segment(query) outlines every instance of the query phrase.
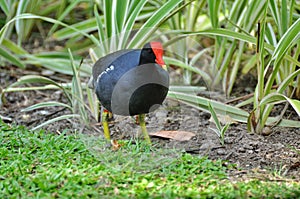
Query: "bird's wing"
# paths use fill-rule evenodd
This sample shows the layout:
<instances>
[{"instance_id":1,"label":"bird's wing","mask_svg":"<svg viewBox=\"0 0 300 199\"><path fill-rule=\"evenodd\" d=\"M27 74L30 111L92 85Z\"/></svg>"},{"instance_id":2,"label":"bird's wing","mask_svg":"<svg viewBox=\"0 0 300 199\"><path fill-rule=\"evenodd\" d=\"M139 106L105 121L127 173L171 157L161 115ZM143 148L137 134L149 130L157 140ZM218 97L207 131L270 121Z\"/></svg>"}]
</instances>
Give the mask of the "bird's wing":
<instances>
[{"instance_id":1,"label":"bird's wing","mask_svg":"<svg viewBox=\"0 0 300 199\"><path fill-rule=\"evenodd\" d=\"M98 76L108 67L109 67L112 62L122 55L132 51L132 49L125 49L123 50L117 51L113 53L107 55L103 57L98 60L97 61L94 65L92 71L92 75L88 83L88 87L92 89L96 88L94 87L95 81L96 81Z\"/></svg>"}]
</instances>

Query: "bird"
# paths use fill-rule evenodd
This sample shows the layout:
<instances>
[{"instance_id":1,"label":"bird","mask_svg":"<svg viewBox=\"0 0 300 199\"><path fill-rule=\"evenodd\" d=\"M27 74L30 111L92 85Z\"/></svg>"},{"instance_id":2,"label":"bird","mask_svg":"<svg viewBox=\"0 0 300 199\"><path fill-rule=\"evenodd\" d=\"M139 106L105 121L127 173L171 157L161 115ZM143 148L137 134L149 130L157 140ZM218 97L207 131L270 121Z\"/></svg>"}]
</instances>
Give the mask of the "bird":
<instances>
[{"instance_id":1,"label":"bird","mask_svg":"<svg viewBox=\"0 0 300 199\"><path fill-rule=\"evenodd\" d=\"M105 138L111 141L108 120L112 114L127 116L136 116L145 139L151 145L151 140L146 129L145 114L146 114L155 110L162 104L167 95L169 88L169 75L163 57L164 50L161 43L157 41L152 41L145 44L142 49L125 49L114 52L102 57L96 61L92 69L92 75L89 83L89 87L94 90L99 101L104 110L102 111L101 120Z\"/></svg>"}]
</instances>

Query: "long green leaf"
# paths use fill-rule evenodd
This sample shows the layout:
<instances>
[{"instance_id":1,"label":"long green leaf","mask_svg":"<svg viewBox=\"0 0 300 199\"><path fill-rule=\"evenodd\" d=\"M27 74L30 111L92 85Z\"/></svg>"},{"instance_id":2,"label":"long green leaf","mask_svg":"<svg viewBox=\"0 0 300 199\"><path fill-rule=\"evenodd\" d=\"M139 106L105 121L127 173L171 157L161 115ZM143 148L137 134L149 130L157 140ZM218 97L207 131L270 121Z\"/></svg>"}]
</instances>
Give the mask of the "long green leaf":
<instances>
[{"instance_id":1,"label":"long green leaf","mask_svg":"<svg viewBox=\"0 0 300 199\"><path fill-rule=\"evenodd\" d=\"M63 91L67 98L70 103L71 100L69 96L69 95L64 87L60 84L59 84L52 80L48 78L42 76L36 75L26 75L28 76L24 76L18 79L18 81L10 85L10 86L3 90L3 93L7 92L8 89L14 87L25 84L36 83L40 83L47 84L55 86Z\"/></svg>"},{"instance_id":2,"label":"long green leaf","mask_svg":"<svg viewBox=\"0 0 300 199\"><path fill-rule=\"evenodd\" d=\"M0 8L2 9L6 16L9 16L10 12L9 14L9 3L4 0L0 0Z\"/></svg>"},{"instance_id":3,"label":"long green leaf","mask_svg":"<svg viewBox=\"0 0 300 199\"><path fill-rule=\"evenodd\" d=\"M67 27L72 30L79 33L88 38L94 41L94 40L90 35L85 32L74 27L70 26L66 24L51 18L47 17L40 16L32 14L25 13L20 15L19 15L15 17L9 21L1 28L0 33L0 44L1 44L5 36L5 34L8 28L11 24L17 20L24 19L40 19L49 22L49 23L58 24L62 26Z\"/></svg>"},{"instance_id":4,"label":"long green leaf","mask_svg":"<svg viewBox=\"0 0 300 199\"><path fill-rule=\"evenodd\" d=\"M246 34L230 30L222 28L218 28L214 29L195 32L186 31L182 33L190 36L199 35L204 35L209 36L207 35L216 36L221 36L226 37L243 41L248 42L254 44L256 44L256 38L250 35L246 35Z\"/></svg>"},{"instance_id":5,"label":"long green leaf","mask_svg":"<svg viewBox=\"0 0 300 199\"><path fill-rule=\"evenodd\" d=\"M173 65L178 66L182 68L193 72L202 76L207 83L211 82L211 79L209 75L203 71L197 68L190 65L186 64L183 62L173 58L169 57L164 57L164 61L165 61L167 65Z\"/></svg>"},{"instance_id":6,"label":"long green leaf","mask_svg":"<svg viewBox=\"0 0 300 199\"><path fill-rule=\"evenodd\" d=\"M269 7L271 11L273 18L276 24L279 29L280 36L281 35L283 34L281 29L280 20L280 13L278 9L277 0L269 0L270 4L269 2Z\"/></svg>"},{"instance_id":7,"label":"long green leaf","mask_svg":"<svg viewBox=\"0 0 300 199\"><path fill-rule=\"evenodd\" d=\"M142 46L142 45L146 39L147 38L154 32L148 30L153 29L157 28L157 25L161 23L161 21L175 9L177 5L183 1L184 0L169 0L152 15L143 25L138 31L135 35L131 41L129 45L129 48L136 48Z\"/></svg>"},{"instance_id":8,"label":"long green leaf","mask_svg":"<svg viewBox=\"0 0 300 199\"><path fill-rule=\"evenodd\" d=\"M286 53L290 46L293 45L294 42L299 39L300 33L300 17L285 33L281 38L276 47L272 56L272 59L270 60L276 60L280 61Z\"/></svg>"},{"instance_id":9,"label":"long green leaf","mask_svg":"<svg viewBox=\"0 0 300 199\"><path fill-rule=\"evenodd\" d=\"M81 34L82 36L82 33L88 33L97 30L97 23L95 18L91 18L83 21L69 26L70 25L65 26L65 28L59 30L54 33L53 32L53 37L58 40L62 40L70 38ZM61 25L58 21L54 24L57 24Z\"/></svg>"},{"instance_id":10,"label":"long green leaf","mask_svg":"<svg viewBox=\"0 0 300 199\"><path fill-rule=\"evenodd\" d=\"M18 79L18 81L10 85L10 87L14 87L25 84L34 83L39 83L50 84L62 89L63 89L61 85L50 79L42 76L36 75L26 75L28 76L23 76Z\"/></svg>"},{"instance_id":11,"label":"long green leaf","mask_svg":"<svg viewBox=\"0 0 300 199\"><path fill-rule=\"evenodd\" d=\"M219 16L220 8L222 1L220 0L209 0L208 2L207 0L209 11L209 13L213 29L214 28L218 28L219 24Z\"/></svg>"},{"instance_id":12,"label":"long green leaf","mask_svg":"<svg viewBox=\"0 0 300 199\"><path fill-rule=\"evenodd\" d=\"M42 108L52 107L55 106L59 106L69 108L67 109L72 110L72 108L68 105L67 104L55 101L50 101L46 102L43 102L35 104L26 108L21 110L21 112L26 112Z\"/></svg>"},{"instance_id":13,"label":"long green leaf","mask_svg":"<svg viewBox=\"0 0 300 199\"><path fill-rule=\"evenodd\" d=\"M234 64L231 70L229 80L229 82L226 77L223 78L225 82L227 79L228 83L226 84L228 84L226 94L228 96L230 96L232 90L234 85L235 85L237 75L240 68L241 61L243 56L245 42L239 42L239 45L237 55L234 61ZM228 68L229 64L227 67L227 70L228 72Z\"/></svg>"},{"instance_id":14,"label":"long green leaf","mask_svg":"<svg viewBox=\"0 0 300 199\"><path fill-rule=\"evenodd\" d=\"M129 15L127 20L124 26L124 32L122 32L120 40L121 40L120 44L119 45L119 49L125 48L125 46L127 43L127 41L132 31L134 24L138 17L144 6L147 2L147 0L139 0L137 4L134 6L133 10Z\"/></svg>"},{"instance_id":15,"label":"long green leaf","mask_svg":"<svg viewBox=\"0 0 300 199\"><path fill-rule=\"evenodd\" d=\"M115 25L114 21L113 16L115 13L113 11L113 1L111 0L104 0L104 16L106 27L105 26L106 32L106 34L107 38L111 38L114 34L113 32L114 32Z\"/></svg>"},{"instance_id":16,"label":"long green leaf","mask_svg":"<svg viewBox=\"0 0 300 199\"><path fill-rule=\"evenodd\" d=\"M28 52L19 45L15 44L15 43L8 39L4 39L2 43L3 47L4 46L12 52L16 54L21 55L28 54Z\"/></svg>"},{"instance_id":17,"label":"long green leaf","mask_svg":"<svg viewBox=\"0 0 300 199\"><path fill-rule=\"evenodd\" d=\"M214 108L217 114L230 116L233 120L244 123L248 123L247 122L249 115L249 113L243 110L223 103L209 99L198 96L183 93L175 92L170 91L168 94L168 97L178 100L191 106L201 110L204 111L209 112L208 108L207 103L210 102ZM300 128L300 122L298 121L288 120L284 119L277 125L279 126ZM272 117L268 117L267 122L267 124L273 124L279 119Z\"/></svg>"},{"instance_id":18,"label":"long green leaf","mask_svg":"<svg viewBox=\"0 0 300 199\"><path fill-rule=\"evenodd\" d=\"M18 35L18 44L20 44L22 39L26 36L26 33L24 33L25 29L25 24L23 20L17 19L15 23L16 31ZM30 1L24 0L20 0L18 4L17 9L16 15L19 15L25 12L26 12L26 10L27 6ZM26 28L28 28L27 26Z\"/></svg>"},{"instance_id":19,"label":"long green leaf","mask_svg":"<svg viewBox=\"0 0 300 199\"><path fill-rule=\"evenodd\" d=\"M92 114L92 116L96 119L94 120L98 120L99 111L99 107L98 100L95 93L94 93L92 89L85 87L86 89L87 98L88 104L90 111Z\"/></svg>"},{"instance_id":20,"label":"long green leaf","mask_svg":"<svg viewBox=\"0 0 300 199\"><path fill-rule=\"evenodd\" d=\"M117 30L118 31L117 34L123 31L123 28L127 18L129 6L129 0L117 0L116 3L116 14Z\"/></svg>"},{"instance_id":21,"label":"long green leaf","mask_svg":"<svg viewBox=\"0 0 300 199\"><path fill-rule=\"evenodd\" d=\"M247 120L248 114L247 112L235 107L227 105L223 103L205 98L203 97L193 95L184 93L176 92L169 91L168 96L172 98L192 104L202 110L205 111L209 112L208 103L209 101L214 108L217 114L225 115L229 115L230 117L236 121L241 122L246 122Z\"/></svg>"},{"instance_id":22,"label":"long green leaf","mask_svg":"<svg viewBox=\"0 0 300 199\"><path fill-rule=\"evenodd\" d=\"M72 75L72 69L69 60L64 58L56 58L46 57L40 56L42 57L36 56L26 55L27 59L25 62L26 64L39 65L49 69L50 70L58 72L63 74ZM90 76L91 72L91 67L85 64L81 67L82 76ZM76 59L76 63L78 63L81 61L77 60Z\"/></svg>"},{"instance_id":23,"label":"long green leaf","mask_svg":"<svg viewBox=\"0 0 300 199\"><path fill-rule=\"evenodd\" d=\"M80 115L76 114L66 114L68 115L64 115L57 117L56 117L52 119L48 120L45 122L31 129L32 130L36 130L41 128L49 124L59 121L63 120L68 119L80 118Z\"/></svg>"},{"instance_id":24,"label":"long green leaf","mask_svg":"<svg viewBox=\"0 0 300 199\"><path fill-rule=\"evenodd\" d=\"M260 105L264 105L270 103L274 103L284 101L288 101L292 106L299 116L300 118L300 102L299 100L291 99L287 97L282 94L276 93L272 93L264 97L260 103Z\"/></svg>"},{"instance_id":25,"label":"long green leaf","mask_svg":"<svg viewBox=\"0 0 300 199\"><path fill-rule=\"evenodd\" d=\"M220 10L222 2L222 0L208 0L210 1L206 1L208 2L209 14L209 15L211 22L213 28L218 28L219 26L219 22ZM220 46L221 42L221 38L217 36L216 39L216 40Z\"/></svg>"},{"instance_id":26,"label":"long green leaf","mask_svg":"<svg viewBox=\"0 0 300 199\"><path fill-rule=\"evenodd\" d=\"M295 77L298 77L296 76L300 75L300 69L296 70L296 71L292 73L283 80L277 90L278 93L282 94L291 83L292 82L294 81Z\"/></svg>"},{"instance_id":27,"label":"long green leaf","mask_svg":"<svg viewBox=\"0 0 300 199\"><path fill-rule=\"evenodd\" d=\"M250 1L249 7L246 7L246 14L244 18L241 19L243 19L243 23L247 32L250 32L257 23L261 17L261 16L264 12L264 10L267 4L266 0L261 0L259 1L254 0ZM239 17L241 17L240 15Z\"/></svg>"},{"instance_id":28,"label":"long green leaf","mask_svg":"<svg viewBox=\"0 0 300 199\"><path fill-rule=\"evenodd\" d=\"M188 36L202 35L207 36L215 36L217 35L230 38L239 40L247 42L252 44L256 44L256 38L250 35L245 35L244 33L240 33L235 31L230 30L221 28L217 28L219 29L215 29L200 31L193 32L191 31L176 31L177 34L181 34L180 33L183 35L178 36L178 39L180 39L184 38ZM291 62L297 65L300 65L300 62L293 58L289 55L286 54L284 55L286 60ZM269 44L265 43L265 47L268 51L273 52L275 49L275 47Z\"/></svg>"},{"instance_id":29,"label":"long green leaf","mask_svg":"<svg viewBox=\"0 0 300 199\"><path fill-rule=\"evenodd\" d=\"M108 48L105 42L104 42L106 38L105 35L104 29L101 18L99 14L96 5L94 8L94 13L97 24L98 36L100 41L98 45L97 46L102 49L101 50L102 54L100 55L106 55L103 53L108 52Z\"/></svg>"},{"instance_id":30,"label":"long green leaf","mask_svg":"<svg viewBox=\"0 0 300 199\"><path fill-rule=\"evenodd\" d=\"M169 87L169 91L178 92L187 93L191 93L196 94L207 90L206 87L194 86L178 86L172 85Z\"/></svg>"},{"instance_id":31,"label":"long green leaf","mask_svg":"<svg viewBox=\"0 0 300 199\"><path fill-rule=\"evenodd\" d=\"M15 56L5 49L3 49L0 45L0 56L1 56L6 60L12 64L19 67L23 69L25 69L25 66L21 60L16 56Z\"/></svg>"},{"instance_id":32,"label":"long green leaf","mask_svg":"<svg viewBox=\"0 0 300 199\"><path fill-rule=\"evenodd\" d=\"M68 7L64 9L63 13L61 13L61 14L57 19L58 21L62 21L75 7L76 6L81 2L84 0L73 0L68 6ZM51 28L48 33L48 36L52 35L53 32L57 29L58 25L59 24L54 24Z\"/></svg>"},{"instance_id":33,"label":"long green leaf","mask_svg":"<svg viewBox=\"0 0 300 199\"><path fill-rule=\"evenodd\" d=\"M275 60L274 67L273 71L268 79L267 84L266 82L265 93L267 94L269 93L274 82L276 76L281 64L280 64L283 58L286 54L286 53L289 49L300 36L300 17L287 31L281 38L276 47L272 56L271 60Z\"/></svg>"},{"instance_id":34,"label":"long green leaf","mask_svg":"<svg viewBox=\"0 0 300 199\"><path fill-rule=\"evenodd\" d=\"M219 134L221 134L222 129L221 124L214 109L210 103L209 101L208 106L209 110L211 114L211 116L212 116L217 128L218 128L219 133L220 132Z\"/></svg>"},{"instance_id":35,"label":"long green leaf","mask_svg":"<svg viewBox=\"0 0 300 199\"><path fill-rule=\"evenodd\" d=\"M282 0L281 3L281 23L280 25L283 33L285 33L287 31L289 23L288 13L287 2L286 0Z\"/></svg>"},{"instance_id":36,"label":"long green leaf","mask_svg":"<svg viewBox=\"0 0 300 199\"><path fill-rule=\"evenodd\" d=\"M22 87L8 87L3 91L7 93L10 92L18 92L29 91L46 90L55 90L60 89L56 86L52 85L48 84L49 85L42 86L38 86ZM70 88L72 86L71 83L65 83L60 85L64 88Z\"/></svg>"}]
</instances>

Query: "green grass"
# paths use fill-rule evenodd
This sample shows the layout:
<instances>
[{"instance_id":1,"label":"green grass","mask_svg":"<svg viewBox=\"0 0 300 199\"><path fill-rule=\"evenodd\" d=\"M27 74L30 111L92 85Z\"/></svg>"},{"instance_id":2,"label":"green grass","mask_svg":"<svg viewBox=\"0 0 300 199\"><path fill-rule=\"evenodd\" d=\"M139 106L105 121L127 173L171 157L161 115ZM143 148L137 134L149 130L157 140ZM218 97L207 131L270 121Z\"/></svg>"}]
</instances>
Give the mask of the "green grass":
<instances>
[{"instance_id":1,"label":"green grass","mask_svg":"<svg viewBox=\"0 0 300 199\"><path fill-rule=\"evenodd\" d=\"M139 169L139 165L126 165L126 160L131 163L134 158L138 160L146 154L160 154L159 150L145 147L142 143L134 144L127 141L120 151L102 150L102 156L95 155L96 151L90 152L89 147L80 135L72 134L68 135L66 130L60 135L38 131L32 132L21 126L9 125L0 122L0 198L100 198L145 198L245 198L249 197L258 198L264 197L269 198L277 197L288 198L300 196L300 184L292 181L281 182L257 179L233 182L228 179L226 172L228 168L220 161L212 161L205 158L177 152L179 156L173 156L168 162L168 157L165 157L165 164L161 163L157 166L143 170ZM102 161L99 157L111 156L116 158ZM123 156L124 166L119 169L115 169L120 163ZM150 159L149 164L154 160Z\"/></svg>"}]
</instances>

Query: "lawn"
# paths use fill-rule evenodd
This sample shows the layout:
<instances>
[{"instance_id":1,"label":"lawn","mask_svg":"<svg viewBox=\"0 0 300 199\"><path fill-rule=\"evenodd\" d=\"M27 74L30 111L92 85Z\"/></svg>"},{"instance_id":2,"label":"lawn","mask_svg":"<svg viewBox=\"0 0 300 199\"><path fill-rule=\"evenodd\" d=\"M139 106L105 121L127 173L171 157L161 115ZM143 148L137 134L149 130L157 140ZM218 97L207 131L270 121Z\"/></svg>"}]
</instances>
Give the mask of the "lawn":
<instances>
[{"instance_id":1,"label":"lawn","mask_svg":"<svg viewBox=\"0 0 300 199\"><path fill-rule=\"evenodd\" d=\"M230 177L229 171L240 170L234 166L221 161L213 161L206 158L170 150L174 154L164 153L155 147L151 148L139 141L135 143L127 141L119 151L103 150L97 155L95 150L91 150L80 134L70 134L66 131L59 134L42 131L30 131L22 126L10 125L0 122L1 161L0 174L0 198L100 198L146 198L266 198L296 198L300 196L300 183L292 180L270 174L256 178L251 177L235 178Z\"/></svg>"},{"instance_id":2,"label":"lawn","mask_svg":"<svg viewBox=\"0 0 300 199\"><path fill-rule=\"evenodd\" d=\"M294 198L300 198L300 33L300 1L274 0L223 0L81 0L65 1L49 0L37 1L1 0L0 5L0 198ZM100 110L99 101L94 91L88 87L89 77L99 78L116 64L111 64L102 72L94 76L93 69L99 59L117 51L128 49L141 49L147 42L160 42L164 50L163 56L161 47L159 58L164 60L169 76L170 84L167 96L160 110L147 114L146 122L149 132L170 131L178 135L183 132L193 134L188 140L178 140L166 136L151 138L153 142L151 146L135 138L138 126L133 118L114 116L115 120L110 122L111 138L119 140L122 146L117 150L112 150L103 139L103 125L98 124ZM128 61L125 67L129 68L133 61ZM88 132L80 132L85 128L93 129ZM148 73L139 77L147 80Z\"/></svg>"}]
</instances>

